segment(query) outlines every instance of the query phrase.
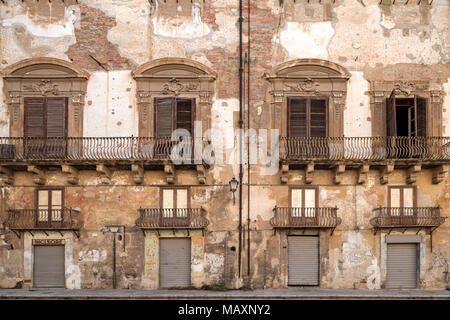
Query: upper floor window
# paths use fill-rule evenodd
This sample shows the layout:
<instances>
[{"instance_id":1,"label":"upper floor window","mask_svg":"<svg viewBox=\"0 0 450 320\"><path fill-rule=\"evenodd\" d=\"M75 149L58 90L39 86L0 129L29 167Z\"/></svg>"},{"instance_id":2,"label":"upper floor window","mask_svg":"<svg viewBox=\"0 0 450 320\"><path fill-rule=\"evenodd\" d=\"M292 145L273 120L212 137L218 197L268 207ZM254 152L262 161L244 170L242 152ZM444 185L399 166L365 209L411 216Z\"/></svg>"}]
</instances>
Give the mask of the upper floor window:
<instances>
[{"instance_id":1,"label":"upper floor window","mask_svg":"<svg viewBox=\"0 0 450 320\"><path fill-rule=\"evenodd\" d=\"M45 139L51 137L83 137L83 108L89 74L68 62L53 58L34 58L21 61L6 68L2 74L5 81L5 88L10 117L10 137L37 137Z\"/></svg>"},{"instance_id":2,"label":"upper floor window","mask_svg":"<svg viewBox=\"0 0 450 320\"><path fill-rule=\"evenodd\" d=\"M286 137L342 137L344 133L344 120L343 116L347 91L347 84L350 74L345 68L329 61L318 59L298 59L283 63L275 67L269 72L264 75L270 83L269 92L271 96L271 117L272 121L271 128L279 130L281 136Z\"/></svg>"},{"instance_id":3,"label":"upper floor window","mask_svg":"<svg viewBox=\"0 0 450 320\"><path fill-rule=\"evenodd\" d=\"M132 74L137 83L137 99L139 110L139 137L170 137L173 130L180 128L186 129L193 135L193 121L201 121L203 133L211 126L210 121L211 116L212 98L214 94L214 86L215 74L212 70L198 62L192 60L180 58L165 58L151 61L137 68Z\"/></svg>"}]
</instances>

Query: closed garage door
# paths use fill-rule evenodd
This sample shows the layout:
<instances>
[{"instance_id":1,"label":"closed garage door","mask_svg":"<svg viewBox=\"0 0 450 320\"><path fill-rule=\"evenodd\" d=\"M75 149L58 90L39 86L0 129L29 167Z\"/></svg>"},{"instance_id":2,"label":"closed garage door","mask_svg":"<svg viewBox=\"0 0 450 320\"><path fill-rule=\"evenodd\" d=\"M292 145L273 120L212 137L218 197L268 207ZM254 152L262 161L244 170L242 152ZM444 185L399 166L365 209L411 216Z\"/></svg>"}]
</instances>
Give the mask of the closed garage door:
<instances>
[{"instance_id":1,"label":"closed garage door","mask_svg":"<svg viewBox=\"0 0 450 320\"><path fill-rule=\"evenodd\" d=\"M386 287L393 289L402 289L417 288L417 273L418 267L417 244L413 243L396 243L394 244L388 244L387 261L387 280Z\"/></svg>"},{"instance_id":2,"label":"closed garage door","mask_svg":"<svg viewBox=\"0 0 450 320\"><path fill-rule=\"evenodd\" d=\"M289 236L288 239L288 285L319 285L319 237Z\"/></svg>"},{"instance_id":3,"label":"closed garage door","mask_svg":"<svg viewBox=\"0 0 450 320\"><path fill-rule=\"evenodd\" d=\"M34 274L33 279L34 283L34 287L50 287L54 288L59 287L65 287L65 275L64 246L34 246Z\"/></svg>"},{"instance_id":4,"label":"closed garage door","mask_svg":"<svg viewBox=\"0 0 450 320\"><path fill-rule=\"evenodd\" d=\"M189 238L172 238L168 239L160 238L160 265L159 280L161 288L188 287L191 285L191 243Z\"/></svg>"}]
</instances>

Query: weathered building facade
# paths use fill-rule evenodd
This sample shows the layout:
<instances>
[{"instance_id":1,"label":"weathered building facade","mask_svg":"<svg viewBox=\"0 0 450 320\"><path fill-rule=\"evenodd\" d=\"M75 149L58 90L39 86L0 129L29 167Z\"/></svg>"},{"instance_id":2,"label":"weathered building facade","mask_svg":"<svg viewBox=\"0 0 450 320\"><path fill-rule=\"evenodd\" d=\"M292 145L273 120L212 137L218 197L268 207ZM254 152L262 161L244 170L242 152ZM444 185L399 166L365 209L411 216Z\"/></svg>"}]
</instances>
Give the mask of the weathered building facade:
<instances>
[{"instance_id":1,"label":"weathered building facade","mask_svg":"<svg viewBox=\"0 0 450 320\"><path fill-rule=\"evenodd\" d=\"M0 232L0 287L133 288L155 289L171 287L284 288L295 286L368 289L397 288L445 289L448 285L448 262L450 254L450 179L447 174L450 156L450 3L446 0L409 1L351 0L248 0L133 0L125 1L103 0L7 0L0 2L0 169L1 191ZM192 138L170 137L176 128ZM170 157L174 150L187 161L179 163ZM234 176L238 182L236 192L231 192L229 183Z\"/></svg>"}]
</instances>

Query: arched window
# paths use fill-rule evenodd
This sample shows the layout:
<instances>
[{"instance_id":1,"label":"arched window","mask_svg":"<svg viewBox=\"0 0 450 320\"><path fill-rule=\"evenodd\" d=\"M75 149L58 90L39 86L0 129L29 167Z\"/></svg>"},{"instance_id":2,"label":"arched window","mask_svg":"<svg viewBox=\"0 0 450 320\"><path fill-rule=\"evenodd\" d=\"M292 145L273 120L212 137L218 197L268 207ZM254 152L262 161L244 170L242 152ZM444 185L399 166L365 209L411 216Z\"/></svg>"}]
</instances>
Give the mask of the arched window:
<instances>
[{"instance_id":1,"label":"arched window","mask_svg":"<svg viewBox=\"0 0 450 320\"><path fill-rule=\"evenodd\" d=\"M343 137L343 113L347 90L347 84L350 74L346 69L332 62L318 59L299 59L286 62L273 68L270 72L265 74L266 79L271 83L270 94L272 98L271 105L271 128L280 129L280 136L307 137Z\"/></svg>"},{"instance_id":2,"label":"arched window","mask_svg":"<svg viewBox=\"0 0 450 320\"><path fill-rule=\"evenodd\" d=\"M194 131L194 121L202 121L202 131L207 130L210 126L212 99L214 88L215 73L207 67L195 61L181 58L164 58L152 61L137 68L132 74L137 82L137 98L139 109L139 136L144 137L169 136L174 129L181 128L188 130L192 135Z\"/></svg>"},{"instance_id":3,"label":"arched window","mask_svg":"<svg viewBox=\"0 0 450 320\"><path fill-rule=\"evenodd\" d=\"M35 137L45 139L55 137L81 137L83 133L83 109L87 83L88 73L63 60L52 58L34 58L21 61L4 69L2 73L3 77L7 103L10 113L10 137Z\"/></svg>"}]
</instances>

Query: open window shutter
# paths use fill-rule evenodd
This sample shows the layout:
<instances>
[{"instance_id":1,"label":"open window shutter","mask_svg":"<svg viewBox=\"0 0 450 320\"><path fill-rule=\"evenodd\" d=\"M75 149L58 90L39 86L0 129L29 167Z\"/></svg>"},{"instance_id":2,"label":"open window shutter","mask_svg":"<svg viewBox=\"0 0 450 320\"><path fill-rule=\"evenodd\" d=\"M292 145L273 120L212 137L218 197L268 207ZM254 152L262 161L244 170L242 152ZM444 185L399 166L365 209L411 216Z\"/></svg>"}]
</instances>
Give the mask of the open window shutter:
<instances>
[{"instance_id":1,"label":"open window shutter","mask_svg":"<svg viewBox=\"0 0 450 320\"><path fill-rule=\"evenodd\" d=\"M289 120L288 118L289 124L289 137L307 137L307 99L289 99L289 114L288 112Z\"/></svg>"},{"instance_id":2,"label":"open window shutter","mask_svg":"<svg viewBox=\"0 0 450 320\"><path fill-rule=\"evenodd\" d=\"M426 136L426 131L427 122L426 115L427 103L426 99L419 96L415 96L416 124L416 135L419 136Z\"/></svg>"},{"instance_id":3,"label":"open window shutter","mask_svg":"<svg viewBox=\"0 0 450 320\"><path fill-rule=\"evenodd\" d=\"M396 110L395 95L395 91L392 91L391 95L390 96L387 100L387 105L386 103L387 108L386 112L387 122L387 136L397 136L396 123Z\"/></svg>"},{"instance_id":4,"label":"open window shutter","mask_svg":"<svg viewBox=\"0 0 450 320\"><path fill-rule=\"evenodd\" d=\"M177 99L176 102L176 128L179 129L185 129L191 133L192 135L193 104L193 100L191 99Z\"/></svg>"},{"instance_id":5,"label":"open window shutter","mask_svg":"<svg viewBox=\"0 0 450 320\"><path fill-rule=\"evenodd\" d=\"M326 122L326 100L322 99L311 99L310 104L310 137L326 137L327 133Z\"/></svg>"},{"instance_id":6,"label":"open window shutter","mask_svg":"<svg viewBox=\"0 0 450 320\"><path fill-rule=\"evenodd\" d=\"M25 127L24 133L25 137L38 137L42 138L45 137L44 125L45 117L44 113L45 111L45 102L44 98L25 98L24 102L25 106Z\"/></svg>"},{"instance_id":7,"label":"open window shutter","mask_svg":"<svg viewBox=\"0 0 450 320\"><path fill-rule=\"evenodd\" d=\"M174 98L162 98L160 99L155 99L155 133L157 137L170 137L172 133L173 129L174 114L173 113L173 106Z\"/></svg>"},{"instance_id":8,"label":"open window shutter","mask_svg":"<svg viewBox=\"0 0 450 320\"><path fill-rule=\"evenodd\" d=\"M48 138L57 137L66 137L66 104L67 98L47 98L47 125L46 132Z\"/></svg>"}]
</instances>

